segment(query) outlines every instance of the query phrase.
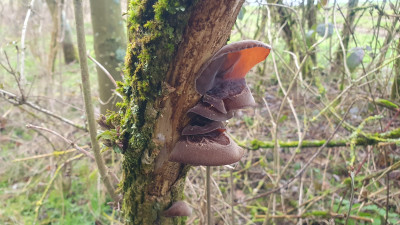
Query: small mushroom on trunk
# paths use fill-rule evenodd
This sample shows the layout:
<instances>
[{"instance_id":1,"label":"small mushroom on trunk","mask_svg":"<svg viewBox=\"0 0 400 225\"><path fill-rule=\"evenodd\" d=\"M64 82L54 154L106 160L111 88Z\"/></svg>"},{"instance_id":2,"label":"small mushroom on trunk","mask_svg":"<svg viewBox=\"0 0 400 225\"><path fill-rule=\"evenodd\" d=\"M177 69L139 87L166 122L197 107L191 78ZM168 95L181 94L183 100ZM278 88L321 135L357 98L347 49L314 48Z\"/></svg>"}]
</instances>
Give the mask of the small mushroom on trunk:
<instances>
[{"instance_id":1,"label":"small mushroom on trunk","mask_svg":"<svg viewBox=\"0 0 400 225\"><path fill-rule=\"evenodd\" d=\"M163 216L166 217L171 217L186 216L190 216L192 212L192 209L183 201L176 201L178 202L174 202L168 209L163 212Z\"/></svg>"},{"instance_id":2,"label":"small mushroom on trunk","mask_svg":"<svg viewBox=\"0 0 400 225\"><path fill-rule=\"evenodd\" d=\"M170 161L193 165L196 166L200 165L207 166L218 166L231 164L236 162L240 160L244 153L243 149L238 146L225 132L221 132L220 130L216 130L216 131L203 135L182 136L175 145L173 150L169 158Z\"/></svg>"}]
</instances>

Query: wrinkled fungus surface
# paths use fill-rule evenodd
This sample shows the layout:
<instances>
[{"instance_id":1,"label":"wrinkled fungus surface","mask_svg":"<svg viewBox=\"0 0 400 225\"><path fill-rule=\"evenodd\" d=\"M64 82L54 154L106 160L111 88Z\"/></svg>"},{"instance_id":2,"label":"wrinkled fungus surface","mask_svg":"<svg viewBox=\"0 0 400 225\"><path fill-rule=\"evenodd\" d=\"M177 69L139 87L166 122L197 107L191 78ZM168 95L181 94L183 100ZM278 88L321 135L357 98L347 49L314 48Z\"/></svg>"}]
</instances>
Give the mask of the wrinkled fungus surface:
<instances>
[{"instance_id":1,"label":"wrinkled fungus surface","mask_svg":"<svg viewBox=\"0 0 400 225\"><path fill-rule=\"evenodd\" d=\"M243 149L238 146L231 138L227 136L225 132L223 132L216 136L205 136L201 135L191 136L183 136L179 139L174 148L170 156L170 161L178 162L193 165L215 166L226 165L234 163L240 160L244 153Z\"/></svg>"},{"instance_id":2,"label":"wrinkled fungus surface","mask_svg":"<svg viewBox=\"0 0 400 225\"><path fill-rule=\"evenodd\" d=\"M227 45L222 48L208 61L203 66L200 70L197 78L195 87L197 92L203 96L198 103L192 108L188 110L188 114L191 118L190 122L182 131L183 136L179 139L171 153L169 160L171 161L194 165L215 166L225 165L234 163L240 160L244 152L225 132L225 128L222 121L232 118L235 110L256 105L255 101L248 86L244 78L248 71L254 66L265 59L268 55L270 51L270 46L258 41L249 40L237 42Z\"/></svg>"}]
</instances>

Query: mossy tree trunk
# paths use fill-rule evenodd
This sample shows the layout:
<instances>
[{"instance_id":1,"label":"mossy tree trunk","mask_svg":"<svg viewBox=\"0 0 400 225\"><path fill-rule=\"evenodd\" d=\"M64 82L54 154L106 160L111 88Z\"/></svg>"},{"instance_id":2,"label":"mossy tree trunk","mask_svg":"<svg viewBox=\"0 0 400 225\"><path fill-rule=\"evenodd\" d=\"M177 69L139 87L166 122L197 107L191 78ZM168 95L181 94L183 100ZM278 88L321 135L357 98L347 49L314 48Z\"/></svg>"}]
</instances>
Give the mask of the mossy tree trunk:
<instances>
[{"instance_id":1,"label":"mossy tree trunk","mask_svg":"<svg viewBox=\"0 0 400 225\"><path fill-rule=\"evenodd\" d=\"M124 195L123 210L127 224L153 225L158 224L184 224L184 220L180 218L170 219L162 216L162 212L174 202L183 198L183 193L185 177L189 167L178 163L169 162L168 157L180 135L181 128L189 121L185 113L201 98L194 89L194 82L196 75L202 64L227 42L234 22L244 0L201 0L197 1L189 0L141 0L130 0L128 22L129 42L126 60L125 83L119 90L125 95L119 114L113 115L119 118L121 128L120 141L124 153L122 191Z\"/></svg>"},{"instance_id":2,"label":"mossy tree trunk","mask_svg":"<svg viewBox=\"0 0 400 225\"><path fill-rule=\"evenodd\" d=\"M94 49L97 61L102 65L103 65L116 81L122 80L121 72L117 69L123 65L126 49L126 35L124 29L124 25L122 17L120 1L112 0L90 0L90 5L93 31L94 41ZM105 114L107 110L115 110L115 104L117 100L117 96L113 96L113 89L115 89L112 83L103 70L96 66L98 76L99 90L99 95L103 104L100 105L100 113Z\"/></svg>"},{"instance_id":3,"label":"mossy tree trunk","mask_svg":"<svg viewBox=\"0 0 400 225\"><path fill-rule=\"evenodd\" d=\"M392 86L391 93L391 99L397 102L400 102L400 59L398 58L397 58L394 65L395 76L394 79ZM397 50L397 55L400 55L400 39L398 42L396 52Z\"/></svg>"}]
</instances>

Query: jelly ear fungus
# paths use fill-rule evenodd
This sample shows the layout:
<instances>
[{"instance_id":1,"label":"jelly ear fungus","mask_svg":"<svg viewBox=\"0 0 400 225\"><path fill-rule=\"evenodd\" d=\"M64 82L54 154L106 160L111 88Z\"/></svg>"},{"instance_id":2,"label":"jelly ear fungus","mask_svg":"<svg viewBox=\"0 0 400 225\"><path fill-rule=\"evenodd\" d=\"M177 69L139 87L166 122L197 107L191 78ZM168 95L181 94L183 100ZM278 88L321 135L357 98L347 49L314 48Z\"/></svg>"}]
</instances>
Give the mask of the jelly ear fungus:
<instances>
[{"instance_id":1,"label":"jelly ear fungus","mask_svg":"<svg viewBox=\"0 0 400 225\"><path fill-rule=\"evenodd\" d=\"M203 65L198 74L195 84L196 91L203 96L198 103L186 113L191 119L188 125L183 128L180 138L175 145L169 157L170 161L197 166L200 165L206 166L207 204L208 224L211 224L210 183L211 172L210 171L210 166L218 166L231 164L239 161L244 154L244 150L237 145L226 133L225 125L221 122L233 117L233 112L236 110L257 105L244 78L248 71L254 66L265 59L268 55L271 48L262 42L251 40L232 43L223 47Z\"/></svg>"},{"instance_id":2,"label":"jelly ear fungus","mask_svg":"<svg viewBox=\"0 0 400 225\"><path fill-rule=\"evenodd\" d=\"M196 90L202 97L198 103L192 108L188 110L188 114L191 118L189 124L183 129L181 138L179 139L169 157L170 161L193 165L214 166L228 165L237 162L243 156L244 152L225 132L225 128L222 122L233 117L233 111L247 107L255 106L255 101L245 81L244 77L251 68L266 58L270 51L270 47L262 42L251 40L246 40L233 43L223 47L203 65L198 74L195 85Z\"/></svg>"},{"instance_id":3,"label":"jelly ear fungus","mask_svg":"<svg viewBox=\"0 0 400 225\"><path fill-rule=\"evenodd\" d=\"M192 209L183 201L177 201L172 204L170 208L169 208L163 212L163 216L168 217L188 216L190 216L192 212Z\"/></svg>"}]
</instances>

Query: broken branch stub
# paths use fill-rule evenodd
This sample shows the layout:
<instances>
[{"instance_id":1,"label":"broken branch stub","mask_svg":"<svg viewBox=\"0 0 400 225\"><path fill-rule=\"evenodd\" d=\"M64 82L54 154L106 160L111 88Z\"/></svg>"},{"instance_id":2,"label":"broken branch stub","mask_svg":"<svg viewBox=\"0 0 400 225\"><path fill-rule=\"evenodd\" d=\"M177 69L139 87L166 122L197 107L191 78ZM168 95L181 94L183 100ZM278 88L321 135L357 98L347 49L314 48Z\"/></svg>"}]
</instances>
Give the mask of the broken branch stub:
<instances>
[{"instance_id":1,"label":"broken branch stub","mask_svg":"<svg viewBox=\"0 0 400 225\"><path fill-rule=\"evenodd\" d=\"M196 91L203 96L198 103L188 111L188 116L192 117L188 125L182 130L182 136L175 145L169 157L170 161L193 165L216 166L231 164L237 162L243 156L244 152L225 132L225 128L222 122L233 117L233 112L236 110L256 105L255 101L247 84L244 77L253 66L262 61L268 56L271 48L267 45L261 42L252 40L246 40L233 43L223 47L208 61L203 65L198 74L195 84Z\"/></svg>"}]
</instances>

